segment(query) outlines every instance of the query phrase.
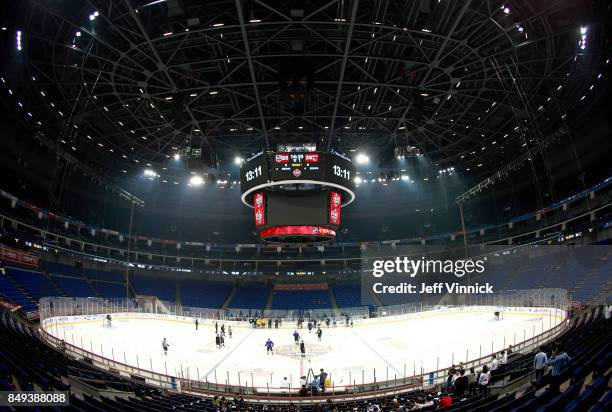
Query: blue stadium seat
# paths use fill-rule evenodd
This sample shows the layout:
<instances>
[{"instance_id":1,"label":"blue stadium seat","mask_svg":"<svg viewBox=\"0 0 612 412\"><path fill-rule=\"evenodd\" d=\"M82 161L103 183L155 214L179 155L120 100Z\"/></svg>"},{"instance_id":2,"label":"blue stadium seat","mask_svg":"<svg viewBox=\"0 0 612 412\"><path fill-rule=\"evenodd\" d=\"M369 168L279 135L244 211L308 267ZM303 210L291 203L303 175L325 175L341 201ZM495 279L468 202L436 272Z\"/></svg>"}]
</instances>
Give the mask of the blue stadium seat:
<instances>
[{"instance_id":1,"label":"blue stadium seat","mask_svg":"<svg viewBox=\"0 0 612 412\"><path fill-rule=\"evenodd\" d=\"M297 310L320 309L327 309L331 308L331 302L329 292L328 290L293 290L289 291L283 290L273 292L274 296L272 304L272 309L281 310Z\"/></svg>"},{"instance_id":2,"label":"blue stadium seat","mask_svg":"<svg viewBox=\"0 0 612 412\"><path fill-rule=\"evenodd\" d=\"M270 288L263 284L241 284L237 286L234 295L229 303L228 307L240 309L254 309L259 310L264 309L270 292Z\"/></svg>"}]
</instances>

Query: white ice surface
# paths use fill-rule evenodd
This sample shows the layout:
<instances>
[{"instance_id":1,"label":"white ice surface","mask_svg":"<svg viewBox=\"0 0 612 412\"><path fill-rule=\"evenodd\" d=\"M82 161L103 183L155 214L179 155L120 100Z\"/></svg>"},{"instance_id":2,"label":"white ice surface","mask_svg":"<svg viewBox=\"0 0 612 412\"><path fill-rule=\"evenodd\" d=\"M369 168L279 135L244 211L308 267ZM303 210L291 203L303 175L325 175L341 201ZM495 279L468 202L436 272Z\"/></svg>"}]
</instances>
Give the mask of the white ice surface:
<instances>
[{"instance_id":1,"label":"white ice surface","mask_svg":"<svg viewBox=\"0 0 612 412\"><path fill-rule=\"evenodd\" d=\"M299 386L299 378L311 368L316 372L322 368L331 373L335 386L342 386L351 383L373 382L375 372L377 381L397 378L448 367L452 363L474 359L530 338L554 326L561 321L561 316L553 314L533 313L526 309L505 311L503 320L495 320L491 310L476 309L462 312L439 310L404 316L355 322L355 327L323 327L322 341L318 342L316 335L304 329L299 330L306 347L306 358L301 358L293 340L294 324L284 323L280 329L253 329L246 323L233 323L233 338L226 337L226 346L220 350L215 347L214 322L202 321L197 332L191 320L181 321L163 319L115 318L110 328L102 326L102 321L62 321L46 323L48 332L73 344L108 358L157 372L215 382L236 384L239 378L242 385L281 387L285 376L293 387ZM264 345L269 337L275 344L275 355L267 355ZM167 356L163 354L161 342L165 336L170 345Z\"/></svg>"}]
</instances>

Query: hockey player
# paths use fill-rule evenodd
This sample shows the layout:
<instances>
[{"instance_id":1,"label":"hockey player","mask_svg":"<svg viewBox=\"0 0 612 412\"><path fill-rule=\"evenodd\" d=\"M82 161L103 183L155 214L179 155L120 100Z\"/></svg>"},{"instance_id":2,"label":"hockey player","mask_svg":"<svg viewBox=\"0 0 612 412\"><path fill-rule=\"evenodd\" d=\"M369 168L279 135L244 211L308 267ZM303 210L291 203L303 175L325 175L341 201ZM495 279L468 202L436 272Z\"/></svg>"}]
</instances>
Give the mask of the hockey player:
<instances>
[{"instance_id":1,"label":"hockey player","mask_svg":"<svg viewBox=\"0 0 612 412\"><path fill-rule=\"evenodd\" d=\"M197 318L195 320L195 325L196 331L198 330L199 322Z\"/></svg>"},{"instance_id":2,"label":"hockey player","mask_svg":"<svg viewBox=\"0 0 612 412\"><path fill-rule=\"evenodd\" d=\"M265 344L265 346L267 350L267 354L271 354L270 353L273 355L274 354L273 350L274 344L269 337Z\"/></svg>"},{"instance_id":3,"label":"hockey player","mask_svg":"<svg viewBox=\"0 0 612 412\"><path fill-rule=\"evenodd\" d=\"M225 346L224 342L225 344L224 334L221 334L220 337L220 347L224 347Z\"/></svg>"},{"instance_id":4,"label":"hockey player","mask_svg":"<svg viewBox=\"0 0 612 412\"><path fill-rule=\"evenodd\" d=\"M297 330L293 332L294 341L295 345L299 345L299 341L300 337L299 332L298 334Z\"/></svg>"},{"instance_id":5,"label":"hockey player","mask_svg":"<svg viewBox=\"0 0 612 412\"><path fill-rule=\"evenodd\" d=\"M275 324L275 328L278 329L279 325L279 320L277 319L275 319L274 324Z\"/></svg>"},{"instance_id":6,"label":"hockey player","mask_svg":"<svg viewBox=\"0 0 612 412\"><path fill-rule=\"evenodd\" d=\"M230 339L232 338L232 334L233 332L231 326L228 326L228 332Z\"/></svg>"},{"instance_id":7,"label":"hockey player","mask_svg":"<svg viewBox=\"0 0 612 412\"><path fill-rule=\"evenodd\" d=\"M226 325L222 324L221 329L221 336L224 336L225 334L225 326Z\"/></svg>"},{"instance_id":8,"label":"hockey player","mask_svg":"<svg viewBox=\"0 0 612 412\"><path fill-rule=\"evenodd\" d=\"M221 347L221 340L219 334L216 334L215 343L216 343L216 347L220 349Z\"/></svg>"},{"instance_id":9,"label":"hockey player","mask_svg":"<svg viewBox=\"0 0 612 412\"><path fill-rule=\"evenodd\" d=\"M313 328L313 324L310 320L307 325L307 326L309 333L311 333Z\"/></svg>"},{"instance_id":10,"label":"hockey player","mask_svg":"<svg viewBox=\"0 0 612 412\"><path fill-rule=\"evenodd\" d=\"M162 347L164 351L164 355L167 355L167 352L170 345L167 342L166 338L164 336L162 343Z\"/></svg>"},{"instance_id":11,"label":"hockey player","mask_svg":"<svg viewBox=\"0 0 612 412\"><path fill-rule=\"evenodd\" d=\"M316 332L317 338L318 336L318 341L321 341L322 333L323 333L321 328L319 327Z\"/></svg>"},{"instance_id":12,"label":"hockey player","mask_svg":"<svg viewBox=\"0 0 612 412\"><path fill-rule=\"evenodd\" d=\"M329 327L330 323L330 319L328 318L326 318L325 321L327 327Z\"/></svg>"},{"instance_id":13,"label":"hockey player","mask_svg":"<svg viewBox=\"0 0 612 412\"><path fill-rule=\"evenodd\" d=\"M109 314L107 314L106 319L108 328L109 327L111 327L112 321L111 315Z\"/></svg>"},{"instance_id":14,"label":"hockey player","mask_svg":"<svg viewBox=\"0 0 612 412\"><path fill-rule=\"evenodd\" d=\"M218 333L218 324L219 323L215 322L215 333Z\"/></svg>"},{"instance_id":15,"label":"hockey player","mask_svg":"<svg viewBox=\"0 0 612 412\"><path fill-rule=\"evenodd\" d=\"M300 349L301 357L304 358L305 356L305 345L303 340L301 340L300 345Z\"/></svg>"}]
</instances>

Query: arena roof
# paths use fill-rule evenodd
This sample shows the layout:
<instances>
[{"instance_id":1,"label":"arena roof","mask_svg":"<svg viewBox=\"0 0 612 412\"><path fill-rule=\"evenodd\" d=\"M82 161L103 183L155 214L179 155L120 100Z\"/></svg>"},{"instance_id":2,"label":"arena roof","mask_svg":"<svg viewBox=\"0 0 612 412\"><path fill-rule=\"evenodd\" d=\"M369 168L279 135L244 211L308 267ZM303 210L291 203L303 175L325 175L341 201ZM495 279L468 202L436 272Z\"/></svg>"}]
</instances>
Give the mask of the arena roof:
<instances>
[{"instance_id":1,"label":"arena roof","mask_svg":"<svg viewBox=\"0 0 612 412\"><path fill-rule=\"evenodd\" d=\"M400 153L421 153L441 167L451 166L483 176L496 170L500 164L562 127L567 113L576 113L596 96L599 77L607 59L603 53L604 33L587 3L565 0L545 1L424 0L410 1L283 1L118 0L60 1L29 0L20 2L4 2L3 41L3 78L20 100L24 119L69 153L115 171L162 166L176 154L199 148L203 162L208 165L288 142L313 142L348 153L370 149L382 162Z\"/></svg>"}]
</instances>

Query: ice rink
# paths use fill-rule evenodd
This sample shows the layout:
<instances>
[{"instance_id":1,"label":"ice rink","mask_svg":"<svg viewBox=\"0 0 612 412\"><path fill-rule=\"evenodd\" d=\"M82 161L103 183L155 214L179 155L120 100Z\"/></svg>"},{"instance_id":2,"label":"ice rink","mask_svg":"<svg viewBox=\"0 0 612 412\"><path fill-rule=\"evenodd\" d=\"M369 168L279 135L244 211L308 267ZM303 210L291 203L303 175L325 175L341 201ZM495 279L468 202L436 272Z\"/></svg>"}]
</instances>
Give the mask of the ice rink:
<instances>
[{"instance_id":1,"label":"ice rink","mask_svg":"<svg viewBox=\"0 0 612 412\"><path fill-rule=\"evenodd\" d=\"M292 336L297 325L285 323L278 329L254 329L246 322L225 322L226 327L232 325L233 337L226 336L224 348L216 349L214 322L202 320L197 331L193 319L166 315L115 314L111 327L104 327L101 318L70 317L45 319L44 326L49 333L74 345L116 361L161 373L212 382L238 384L263 387L299 386L299 379L311 368L317 373L321 367L331 374L334 385L339 387L352 383L373 382L387 380L448 367L452 363L474 359L530 338L553 327L562 321L563 315L560 311L544 309L513 308L504 310L502 320L495 320L491 308L464 308L459 311L455 309L441 309L400 316L356 321L352 328L339 323L337 327L323 327L322 340L318 341L317 336L304 328L297 330L305 341L306 357L302 358ZM274 355L267 355L264 345L269 337L274 343ZM165 336L170 346L168 354L164 355L161 343Z\"/></svg>"}]
</instances>

